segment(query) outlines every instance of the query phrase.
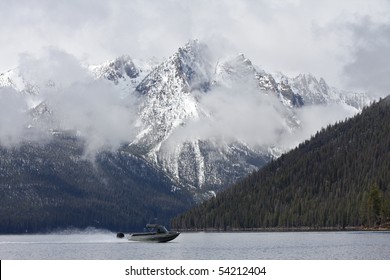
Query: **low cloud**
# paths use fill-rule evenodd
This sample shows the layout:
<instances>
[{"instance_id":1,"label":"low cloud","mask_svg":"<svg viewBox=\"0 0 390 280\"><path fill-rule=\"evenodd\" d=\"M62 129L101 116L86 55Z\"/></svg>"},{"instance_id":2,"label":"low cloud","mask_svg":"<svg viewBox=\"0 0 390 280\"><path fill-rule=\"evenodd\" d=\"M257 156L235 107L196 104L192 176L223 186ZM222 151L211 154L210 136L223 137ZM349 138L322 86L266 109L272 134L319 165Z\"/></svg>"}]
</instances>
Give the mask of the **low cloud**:
<instances>
[{"instance_id":1,"label":"low cloud","mask_svg":"<svg viewBox=\"0 0 390 280\"><path fill-rule=\"evenodd\" d=\"M188 122L183 126L176 128L167 146L195 139L205 140L210 139L227 143L231 143L238 140L242 141L252 146L263 146L272 145L278 142L283 133L288 129L286 119L288 113L274 94L265 92L259 92L254 83L248 79L247 83L239 83L235 84L230 87L217 87L207 93L199 93L197 97L199 101L200 115L198 119Z\"/></svg>"},{"instance_id":2,"label":"low cloud","mask_svg":"<svg viewBox=\"0 0 390 280\"><path fill-rule=\"evenodd\" d=\"M281 142L281 144L284 148L289 149L293 148L302 142L308 139L316 134L316 132L329 125L352 117L358 113L358 110L355 108L345 104L335 104L316 105L306 106L300 108L296 110L296 116L300 123L299 127L290 133L285 135Z\"/></svg>"},{"instance_id":3,"label":"low cloud","mask_svg":"<svg viewBox=\"0 0 390 280\"><path fill-rule=\"evenodd\" d=\"M29 119L27 113L28 107L26 102L23 97L14 90L9 88L0 88L0 144L6 146L11 146L20 142L25 134Z\"/></svg>"},{"instance_id":4,"label":"low cloud","mask_svg":"<svg viewBox=\"0 0 390 280\"><path fill-rule=\"evenodd\" d=\"M174 148L177 144L196 139L203 140L211 139L220 143L232 143L238 140L243 142L254 148L277 147L287 151L309 138L322 128L354 116L359 110L345 104L333 104L305 106L293 109L289 109L284 106L273 92L260 91L249 79L246 83L237 83L230 87L217 87L207 93L199 93L197 97L199 101L200 115L197 120L193 120L177 128L164 146L167 149Z\"/></svg>"},{"instance_id":5,"label":"low cloud","mask_svg":"<svg viewBox=\"0 0 390 280\"><path fill-rule=\"evenodd\" d=\"M63 51L53 47L45 48L44 53L39 57L26 53L20 55L18 70L25 81L31 81L42 90L46 90L40 94L48 93L46 92L51 86L54 92L55 92L61 89L65 89L76 83L84 82L84 83L91 79L91 75L80 65L80 61L73 56Z\"/></svg>"},{"instance_id":6,"label":"low cloud","mask_svg":"<svg viewBox=\"0 0 390 280\"><path fill-rule=\"evenodd\" d=\"M70 131L85 139L85 155L92 158L98 151L117 149L121 144L129 142L134 138L135 134L134 126L136 115L135 99L130 95L123 99L121 91L108 81L94 80L87 69L83 68L74 56L56 49L48 49L47 53L38 58L28 55L22 55L19 67L21 77L26 81L32 81L35 87L39 89L39 96L35 98L44 102L39 105L46 107L45 113L51 116L40 115L36 109L28 107L29 96L10 89L1 89L0 102L0 141L2 145L16 145L25 140L40 140L35 135L49 135L49 130Z\"/></svg>"},{"instance_id":7,"label":"low cloud","mask_svg":"<svg viewBox=\"0 0 390 280\"><path fill-rule=\"evenodd\" d=\"M135 117L134 113L135 109L129 99L123 101L120 97L120 92L112 86L102 81L91 81L88 83L75 83L64 89L51 95L46 102L53 112L53 116L56 121L59 130L73 130L82 138L86 140L86 155L92 155L99 151L116 149L122 144L131 141L135 135L135 130L133 126L135 122Z\"/></svg>"},{"instance_id":8,"label":"low cloud","mask_svg":"<svg viewBox=\"0 0 390 280\"><path fill-rule=\"evenodd\" d=\"M49 111L50 118L31 114L27 96L10 89L0 89L0 145L16 145L25 140L36 141L50 138L49 130L71 131L85 140L85 156L92 157L101 150L115 150L122 144L132 142L136 135L137 105L138 100L131 94L124 96L122 92L110 82L103 80L94 80L87 69L83 68L73 56L57 49L48 49L46 54L40 57L25 55L20 59L20 73L25 79L34 81L40 92L39 97ZM294 111L283 106L274 93L259 90L252 77L239 77L235 82L215 87L208 93L192 92L198 101L199 115L198 120L191 120L174 131L165 147L196 139L204 140L211 139L231 143L237 140L242 141L253 147L280 146L289 149L311 136L322 127L354 115L357 111L346 105L337 104L302 107ZM298 120L299 127L291 124Z\"/></svg>"}]
</instances>

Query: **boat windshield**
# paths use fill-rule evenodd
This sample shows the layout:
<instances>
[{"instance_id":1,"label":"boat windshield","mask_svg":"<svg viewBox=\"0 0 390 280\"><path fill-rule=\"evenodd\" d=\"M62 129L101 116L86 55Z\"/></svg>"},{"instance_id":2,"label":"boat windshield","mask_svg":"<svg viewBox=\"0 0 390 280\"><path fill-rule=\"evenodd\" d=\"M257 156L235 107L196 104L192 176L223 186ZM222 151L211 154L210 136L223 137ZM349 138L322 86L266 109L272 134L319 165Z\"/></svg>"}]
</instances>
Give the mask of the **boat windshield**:
<instances>
[{"instance_id":1,"label":"boat windshield","mask_svg":"<svg viewBox=\"0 0 390 280\"><path fill-rule=\"evenodd\" d=\"M159 233L169 233L169 231L164 227L166 226L154 224L149 224L145 227L147 227L149 231L151 231Z\"/></svg>"},{"instance_id":2,"label":"boat windshield","mask_svg":"<svg viewBox=\"0 0 390 280\"><path fill-rule=\"evenodd\" d=\"M157 233L168 233L168 231L164 226L161 226L157 227Z\"/></svg>"}]
</instances>

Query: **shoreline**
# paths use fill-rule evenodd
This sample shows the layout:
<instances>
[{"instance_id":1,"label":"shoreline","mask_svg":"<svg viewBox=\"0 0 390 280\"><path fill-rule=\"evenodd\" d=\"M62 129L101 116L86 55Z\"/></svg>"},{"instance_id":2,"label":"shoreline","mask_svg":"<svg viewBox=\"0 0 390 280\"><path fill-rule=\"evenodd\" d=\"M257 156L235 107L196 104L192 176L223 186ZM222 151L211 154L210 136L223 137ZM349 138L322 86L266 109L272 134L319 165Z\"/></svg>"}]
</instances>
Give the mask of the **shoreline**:
<instances>
[{"instance_id":1,"label":"shoreline","mask_svg":"<svg viewBox=\"0 0 390 280\"><path fill-rule=\"evenodd\" d=\"M385 226L387 227L381 226L383 227L347 227L341 228L337 227L321 228L299 227L300 228L250 228L222 229L209 228L203 229L179 229L173 228L170 230L179 231L183 233L189 232L227 232L225 233L234 232L292 232L349 232L356 231L354 232L363 231L370 231L385 232L390 231L390 226Z\"/></svg>"}]
</instances>

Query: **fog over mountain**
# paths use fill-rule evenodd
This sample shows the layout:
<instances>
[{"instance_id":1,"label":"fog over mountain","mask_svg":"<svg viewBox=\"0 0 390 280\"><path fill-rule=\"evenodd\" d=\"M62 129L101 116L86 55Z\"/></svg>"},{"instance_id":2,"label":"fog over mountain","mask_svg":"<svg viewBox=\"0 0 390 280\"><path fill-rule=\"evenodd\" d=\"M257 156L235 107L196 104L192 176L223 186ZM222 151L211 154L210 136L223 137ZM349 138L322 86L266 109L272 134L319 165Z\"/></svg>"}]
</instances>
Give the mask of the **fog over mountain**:
<instances>
[{"instance_id":1,"label":"fog over mountain","mask_svg":"<svg viewBox=\"0 0 390 280\"><path fill-rule=\"evenodd\" d=\"M12 71L2 75L1 79L6 87L2 88L2 106L13 113L2 110L2 119L7 123L1 126L2 144L12 145L24 140L33 140L38 135L50 137L49 131L74 131L77 135L86 140L86 154L92 154L104 149L117 149L123 142L127 142L135 136L134 126L136 111L131 96L123 99L119 90L115 87L103 81L94 79L91 72L72 56L56 49L51 49L43 56L38 58L26 56L21 59L19 67Z\"/></svg>"},{"instance_id":2,"label":"fog over mountain","mask_svg":"<svg viewBox=\"0 0 390 280\"><path fill-rule=\"evenodd\" d=\"M216 49L196 40L191 40L163 62L135 59L125 55L99 65L90 66L84 65L73 56L55 48L48 49L46 53L39 57L24 54L18 67L0 75L1 94L0 105L5 109L1 111L0 142L7 147L18 146L21 142L39 141L49 141L53 135L65 132L74 134L84 142L84 156L92 160L101 151L113 151L127 146L130 152L141 156L177 180L204 193L212 192L229 184L293 147L326 125L353 116L371 101L367 95L343 91L327 85L325 81L308 74L288 77L280 73L269 73L254 64L243 54L233 54L218 56Z\"/></svg>"}]
</instances>

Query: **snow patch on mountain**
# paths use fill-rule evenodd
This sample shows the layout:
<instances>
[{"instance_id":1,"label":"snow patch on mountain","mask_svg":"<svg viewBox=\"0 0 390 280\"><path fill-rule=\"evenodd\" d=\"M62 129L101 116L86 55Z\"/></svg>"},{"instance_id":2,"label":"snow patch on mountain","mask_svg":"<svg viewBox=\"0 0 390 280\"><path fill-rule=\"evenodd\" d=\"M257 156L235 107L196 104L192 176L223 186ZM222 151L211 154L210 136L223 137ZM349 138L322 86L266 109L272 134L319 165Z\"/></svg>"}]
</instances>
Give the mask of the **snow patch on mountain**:
<instances>
[{"instance_id":1,"label":"snow patch on mountain","mask_svg":"<svg viewBox=\"0 0 390 280\"><path fill-rule=\"evenodd\" d=\"M296 77L291 79L287 78L287 82L290 84L293 91L298 94L301 95L304 101L305 105L332 104L338 104L342 103L360 110L365 106L370 105L371 100L367 95L360 93L356 93L339 90L333 87L328 86L328 85L322 77L318 81L313 75L307 74L301 74Z\"/></svg>"},{"instance_id":2,"label":"snow patch on mountain","mask_svg":"<svg viewBox=\"0 0 390 280\"><path fill-rule=\"evenodd\" d=\"M124 55L112 60L99 65L92 65L87 67L92 73L95 79L107 80L114 83L118 87L122 90L124 96L128 96L138 85L145 77L148 73L149 74L158 63L155 59L146 60L132 59L129 55Z\"/></svg>"}]
</instances>

